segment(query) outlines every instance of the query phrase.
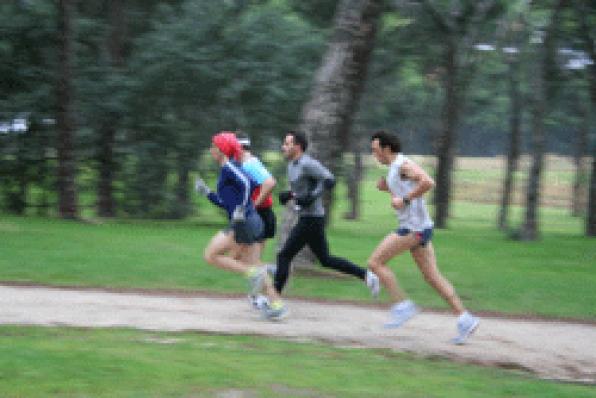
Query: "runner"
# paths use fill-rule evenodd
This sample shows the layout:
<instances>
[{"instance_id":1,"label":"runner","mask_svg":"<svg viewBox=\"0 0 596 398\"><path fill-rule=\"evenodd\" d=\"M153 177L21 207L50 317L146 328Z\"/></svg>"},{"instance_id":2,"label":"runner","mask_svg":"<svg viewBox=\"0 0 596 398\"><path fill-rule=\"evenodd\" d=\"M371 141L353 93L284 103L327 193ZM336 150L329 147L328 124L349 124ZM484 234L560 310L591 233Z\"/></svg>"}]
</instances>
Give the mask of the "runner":
<instances>
[{"instance_id":1,"label":"runner","mask_svg":"<svg viewBox=\"0 0 596 398\"><path fill-rule=\"evenodd\" d=\"M271 281L264 267L252 265L249 261L255 257L254 253L259 251L258 241L263 231L263 224L254 207L250 198L251 191L255 184L242 170L238 161L241 155L241 148L234 134L229 132L220 132L213 137L210 151L213 158L221 167L217 185L217 192L212 192L200 177L195 181L195 188L198 193L205 196L214 204L226 210L230 223L227 229L219 232L211 239L204 252L204 258L210 264L234 272L244 274L249 280L251 287L251 294L257 294L264 288L271 304L266 309L265 315L271 319L277 319L283 317L286 313L286 308L279 295L272 286Z\"/></svg>"},{"instance_id":2,"label":"runner","mask_svg":"<svg viewBox=\"0 0 596 398\"><path fill-rule=\"evenodd\" d=\"M364 281L375 297L379 291L379 280L375 273L358 266L343 258L330 255L325 230L324 209L321 197L325 189L331 189L335 184L335 177L319 162L305 153L308 143L305 135L299 132L291 131L286 134L282 147L283 154L288 162L288 178L290 190L279 193L280 202L285 205L289 200L293 200L299 212L298 222L291 231L283 247L277 257L277 267L274 279L274 285L277 292L281 293L289 276L289 270L292 259L307 244L318 259L322 266L331 268L337 271L354 276Z\"/></svg>"},{"instance_id":3,"label":"runner","mask_svg":"<svg viewBox=\"0 0 596 398\"><path fill-rule=\"evenodd\" d=\"M276 180L257 157L252 154L251 149L251 142L250 137L237 133L238 140L243 149L241 157L242 169L259 185L252 191L252 199L257 212L261 218L264 226L263 232L258 242L259 250L255 253L257 257L251 260L254 262L262 260L262 255L266 244L266 240L273 238L275 234L277 221L275 214L272 209L273 203L271 193L276 185ZM262 295L254 295L250 294L248 299L256 309L261 309L268 305L268 301L266 297Z\"/></svg>"},{"instance_id":4,"label":"runner","mask_svg":"<svg viewBox=\"0 0 596 398\"><path fill-rule=\"evenodd\" d=\"M479 319L466 310L451 283L439 272L431 239L434 225L428 213L423 195L434 187L434 180L421 168L401 153L401 146L398 138L383 131L378 131L371 136L371 149L374 156L380 163L389 166L388 176L379 180L376 188L391 194L391 206L396 210L400 228L387 235L375 249L369 259L369 268L378 275L383 285L388 291L393 303L390 313L392 319L385 326L389 328L398 327L413 317L419 310L400 288L393 272L387 265L388 261L408 249L415 262L427 281L451 307L458 316L457 326L458 335L451 341L456 344L463 344L479 325Z\"/></svg>"}]
</instances>

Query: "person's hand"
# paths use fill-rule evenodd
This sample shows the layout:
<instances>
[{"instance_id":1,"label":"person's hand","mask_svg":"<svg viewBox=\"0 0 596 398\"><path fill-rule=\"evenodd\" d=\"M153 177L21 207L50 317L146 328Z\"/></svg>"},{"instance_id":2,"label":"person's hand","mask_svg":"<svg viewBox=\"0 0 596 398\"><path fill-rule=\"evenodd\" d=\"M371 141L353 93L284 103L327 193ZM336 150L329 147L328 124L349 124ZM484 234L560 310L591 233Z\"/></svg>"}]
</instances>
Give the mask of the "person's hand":
<instances>
[{"instance_id":1,"label":"person's hand","mask_svg":"<svg viewBox=\"0 0 596 398\"><path fill-rule=\"evenodd\" d=\"M329 190L333 189L336 184L336 182L335 178L328 178L323 181L324 188L328 190Z\"/></svg>"},{"instance_id":2,"label":"person's hand","mask_svg":"<svg viewBox=\"0 0 596 398\"><path fill-rule=\"evenodd\" d=\"M305 207L309 206L316 198L313 196L309 194L306 195L298 197L295 198L295 202L298 206Z\"/></svg>"},{"instance_id":3,"label":"person's hand","mask_svg":"<svg viewBox=\"0 0 596 398\"><path fill-rule=\"evenodd\" d=\"M210 188L209 188L201 177L197 177L195 180L195 191L201 195L206 196L211 192Z\"/></svg>"},{"instance_id":4,"label":"person's hand","mask_svg":"<svg viewBox=\"0 0 596 398\"><path fill-rule=\"evenodd\" d=\"M407 205L403 198L398 196L393 196L391 200L391 206L395 209L402 209L406 207Z\"/></svg>"},{"instance_id":5,"label":"person's hand","mask_svg":"<svg viewBox=\"0 0 596 398\"><path fill-rule=\"evenodd\" d=\"M381 191L385 191L385 192L389 191L389 188L387 183L385 177L381 177L377 182L377 189Z\"/></svg>"},{"instance_id":6,"label":"person's hand","mask_svg":"<svg viewBox=\"0 0 596 398\"><path fill-rule=\"evenodd\" d=\"M293 194L291 191L283 191L278 194L278 196L279 202L283 205L284 205L295 196Z\"/></svg>"}]
</instances>

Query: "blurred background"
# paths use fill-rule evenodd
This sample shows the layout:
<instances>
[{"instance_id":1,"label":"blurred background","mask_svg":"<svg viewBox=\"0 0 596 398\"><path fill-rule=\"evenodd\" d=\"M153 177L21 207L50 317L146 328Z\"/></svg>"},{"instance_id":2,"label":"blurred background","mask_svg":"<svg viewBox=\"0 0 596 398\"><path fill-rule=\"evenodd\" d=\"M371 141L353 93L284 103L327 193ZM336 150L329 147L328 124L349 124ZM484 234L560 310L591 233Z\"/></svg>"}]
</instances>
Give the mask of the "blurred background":
<instances>
[{"instance_id":1,"label":"blurred background","mask_svg":"<svg viewBox=\"0 0 596 398\"><path fill-rule=\"evenodd\" d=\"M180 219L201 214L191 195L193 174L212 175L216 168L205 155L212 135L220 130L241 130L252 138L255 151L283 183L285 167L278 150L287 129L303 129L313 142L312 151L346 183L347 218L360 218L360 183L373 163L369 154L369 133L380 128L400 134L405 152L414 156L438 181L433 202L437 227L448 227L451 199L498 204L497 227L510 229L509 204L525 208L515 236L530 240L538 238L541 224L536 210L543 205L569 209L569 215L582 218L586 236L596 235L594 201L594 133L596 6L593 1L548 1L266 0L105 0L90 2L70 0L9 0L0 2L0 208L5 214L58 216L62 218L101 217Z\"/></svg>"},{"instance_id":2,"label":"blurred background","mask_svg":"<svg viewBox=\"0 0 596 398\"><path fill-rule=\"evenodd\" d=\"M436 179L436 187L427 196L437 229L434 235L441 269L470 310L489 317L569 321L565 334L573 336L596 323L596 207L594 104L596 100L596 1L582 0L0 0L0 287L4 292L4 313L21 316L14 303L42 286L55 288L56 304L34 299L49 313L59 301L72 306L61 286L76 290L103 289L180 298L197 296L245 298L246 280L205 263L201 251L227 220L216 207L192 192L198 174L213 188L218 169L208 154L211 136L221 130L242 131L251 137L254 151L278 180L276 192L285 189L286 164L279 147L287 129L304 130L311 142L310 152L335 173L339 182L327 202L329 219L328 238L333 251L365 267L373 247L397 225L386 194L375 189L375 182L388 171L370 156L370 132L381 129L399 134L404 151ZM538 380L516 362L499 362L500 370L474 358L474 365L451 362L445 350L425 357L381 349L345 348L299 338L217 335L198 331L172 332L110 328L67 327L62 321L52 321L51 328L0 324L0 397L367 397L594 397L594 387ZM296 272L285 291L286 297L380 306L363 285L313 266ZM394 259L391 266L410 296L425 309L447 312L447 305L424 280L408 254ZM557 360L584 378L590 370L570 351L557 353ZM477 345L496 340L523 348L487 322ZM280 245L292 219L291 212L276 203ZM263 261L275 261L276 244L267 244ZM188 315L203 320L202 308L188 303ZM147 314L156 319L168 318L166 310ZM130 298L124 294L117 305L125 309Z\"/></svg>"}]
</instances>

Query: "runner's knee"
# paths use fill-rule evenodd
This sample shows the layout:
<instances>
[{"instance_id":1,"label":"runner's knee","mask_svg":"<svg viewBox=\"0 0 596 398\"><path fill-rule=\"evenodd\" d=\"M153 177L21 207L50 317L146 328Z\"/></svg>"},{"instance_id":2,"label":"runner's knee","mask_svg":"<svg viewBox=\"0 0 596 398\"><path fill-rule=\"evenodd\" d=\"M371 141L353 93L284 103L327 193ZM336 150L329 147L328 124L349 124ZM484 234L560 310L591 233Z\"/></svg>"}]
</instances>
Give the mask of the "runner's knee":
<instances>
[{"instance_id":1,"label":"runner's knee","mask_svg":"<svg viewBox=\"0 0 596 398\"><path fill-rule=\"evenodd\" d=\"M384 263L382 262L378 259L374 257L372 257L368 259L367 264L369 269L375 273L384 266Z\"/></svg>"},{"instance_id":2,"label":"runner's knee","mask_svg":"<svg viewBox=\"0 0 596 398\"><path fill-rule=\"evenodd\" d=\"M217 254L216 251L209 247L208 247L204 250L203 255L204 260L207 262L207 263L212 265L215 264L215 259Z\"/></svg>"}]
</instances>

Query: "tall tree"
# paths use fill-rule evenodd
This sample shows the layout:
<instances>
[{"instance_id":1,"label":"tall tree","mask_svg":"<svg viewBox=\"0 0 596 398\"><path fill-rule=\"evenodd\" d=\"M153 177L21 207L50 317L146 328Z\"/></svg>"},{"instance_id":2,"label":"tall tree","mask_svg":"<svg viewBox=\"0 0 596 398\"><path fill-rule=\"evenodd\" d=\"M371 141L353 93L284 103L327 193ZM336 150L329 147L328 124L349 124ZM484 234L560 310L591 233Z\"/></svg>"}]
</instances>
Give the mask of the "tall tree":
<instances>
[{"instance_id":1,"label":"tall tree","mask_svg":"<svg viewBox=\"0 0 596 398\"><path fill-rule=\"evenodd\" d=\"M543 43L538 43L535 50L537 55L532 78L533 95L531 101L532 125L532 159L527 186L525 209L525 218L519 235L522 240L537 240L539 233L538 211L540 203L541 176L543 171L546 142L545 127L545 117L555 95L555 83L557 79L556 60L555 61L557 36L561 15L566 0L558 0L553 9L544 37Z\"/></svg>"},{"instance_id":2,"label":"tall tree","mask_svg":"<svg viewBox=\"0 0 596 398\"><path fill-rule=\"evenodd\" d=\"M498 219L498 227L502 230L506 229L508 225L508 211L511 199L514 184L514 175L518 168L518 164L521 150L523 101L520 85L521 71L521 56L524 44L527 39L528 28L526 20L522 13L513 22L509 28L513 46L503 50L508 68L507 72L510 104L509 137L509 146L507 154L507 161L505 178L503 184L501 203Z\"/></svg>"},{"instance_id":3,"label":"tall tree","mask_svg":"<svg viewBox=\"0 0 596 398\"><path fill-rule=\"evenodd\" d=\"M378 22L381 10L382 0L342 0L338 3L334 20L334 30L319 68L316 73L310 99L304 106L300 128L309 138L310 144L309 151L333 172L337 173L344 148L349 148L350 131L353 120L365 82L369 60L374 46ZM288 207L280 234L279 244L283 245L295 219ZM305 247L292 263L313 263L314 257ZM324 198L327 222L330 218L331 208L331 194Z\"/></svg>"},{"instance_id":4,"label":"tall tree","mask_svg":"<svg viewBox=\"0 0 596 398\"><path fill-rule=\"evenodd\" d=\"M341 0L338 5L334 22L334 31L321 64L316 74L310 100L304 105L303 118L300 128L311 140L310 152L333 172L337 173L344 149L350 147L350 131L363 89L370 57L373 50L382 1L378 0ZM326 199L328 211L330 209L330 196Z\"/></svg>"},{"instance_id":5,"label":"tall tree","mask_svg":"<svg viewBox=\"0 0 596 398\"><path fill-rule=\"evenodd\" d=\"M580 22L578 25L580 37L584 45L584 49L588 56L592 62L588 66L588 72L587 74L590 87L590 95L591 101L590 116L596 104L596 22L595 12L596 7L593 2L585 0L576 0L573 2L577 17ZM590 155L592 159L591 176L590 181L586 225L586 236L596 236L596 142L592 142L588 144Z\"/></svg>"},{"instance_id":6,"label":"tall tree","mask_svg":"<svg viewBox=\"0 0 596 398\"><path fill-rule=\"evenodd\" d=\"M437 142L437 152L438 162L436 176L437 187L435 193L435 225L439 228L445 228L447 224L452 183L452 174L456 149L457 133L465 101L465 93L473 76L476 65L472 46L476 44L487 22L500 13L502 8L501 2L492 0L476 1L450 2L448 10L442 11L438 4L431 0L423 0L424 9L429 13L440 33L444 49L443 59L445 95L442 112L442 125Z\"/></svg>"},{"instance_id":7,"label":"tall tree","mask_svg":"<svg viewBox=\"0 0 596 398\"><path fill-rule=\"evenodd\" d=\"M579 110L581 121L578 130L574 156L575 175L572 192L571 212L572 216L582 216L585 211L585 205L586 205L584 184L586 184L587 178L587 174L584 160L589 146L590 117L589 106L583 99L577 98L577 109Z\"/></svg>"},{"instance_id":8,"label":"tall tree","mask_svg":"<svg viewBox=\"0 0 596 398\"><path fill-rule=\"evenodd\" d=\"M114 149L117 130L119 123L120 115L118 109L109 109L105 113L99 129L97 161L98 159L99 174L97 192L97 212L100 217L113 217L116 210L114 196L114 173L116 169L116 163L114 157ZM124 66L124 41L126 33L126 19L123 0L107 0L107 5L109 25L109 33L107 37L106 44L110 70L114 71L113 75ZM114 103L108 98L104 98L104 104ZM106 95L113 95L112 92Z\"/></svg>"},{"instance_id":9,"label":"tall tree","mask_svg":"<svg viewBox=\"0 0 596 398\"><path fill-rule=\"evenodd\" d=\"M59 213L62 218L72 219L78 217L78 208L76 182L76 162L74 150L74 144L75 124L72 106L73 100L72 66L73 52L73 18L74 2L70 0L60 0L58 4L59 41L60 49L59 77L57 88L57 117L58 141L57 145L58 153L58 181Z\"/></svg>"}]
</instances>

